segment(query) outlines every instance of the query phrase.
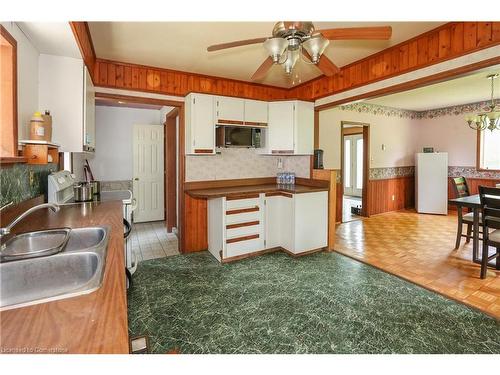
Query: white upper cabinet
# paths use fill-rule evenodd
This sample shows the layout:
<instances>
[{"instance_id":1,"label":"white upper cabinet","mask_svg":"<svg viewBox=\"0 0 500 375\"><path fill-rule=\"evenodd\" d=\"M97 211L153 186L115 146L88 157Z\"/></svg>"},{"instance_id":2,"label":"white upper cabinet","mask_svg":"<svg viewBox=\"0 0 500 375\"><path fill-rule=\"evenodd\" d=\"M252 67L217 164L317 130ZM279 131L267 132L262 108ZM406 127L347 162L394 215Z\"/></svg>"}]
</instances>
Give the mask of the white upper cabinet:
<instances>
[{"instance_id":1,"label":"white upper cabinet","mask_svg":"<svg viewBox=\"0 0 500 375\"><path fill-rule=\"evenodd\" d=\"M186 97L185 106L185 142L186 154L215 154L215 135L214 96L203 94L190 94Z\"/></svg>"},{"instance_id":2,"label":"white upper cabinet","mask_svg":"<svg viewBox=\"0 0 500 375\"><path fill-rule=\"evenodd\" d=\"M294 145L294 154L311 155L314 153L314 102L295 101L294 118L294 137L295 141Z\"/></svg>"},{"instance_id":3,"label":"white upper cabinet","mask_svg":"<svg viewBox=\"0 0 500 375\"><path fill-rule=\"evenodd\" d=\"M94 89L89 75L82 60L74 58L41 54L39 58L39 111L50 110L52 117L52 142L60 144L60 152L72 152L95 151L95 106Z\"/></svg>"},{"instance_id":4,"label":"white upper cabinet","mask_svg":"<svg viewBox=\"0 0 500 375\"><path fill-rule=\"evenodd\" d=\"M95 89L91 78L87 68L85 66L85 94L84 111L85 115L84 124L84 150L89 151L94 151L96 146L96 141L95 136L96 132L95 123Z\"/></svg>"},{"instance_id":5,"label":"white upper cabinet","mask_svg":"<svg viewBox=\"0 0 500 375\"><path fill-rule=\"evenodd\" d=\"M292 154L294 150L294 102L284 101L280 102L273 102L269 103L269 118L266 149L270 153L287 153Z\"/></svg>"},{"instance_id":6,"label":"white upper cabinet","mask_svg":"<svg viewBox=\"0 0 500 375\"><path fill-rule=\"evenodd\" d=\"M296 101L269 102L269 115L268 130L266 135L265 148L265 153L276 154L290 154L309 155L313 154L314 144L314 104L310 102Z\"/></svg>"},{"instance_id":7,"label":"white upper cabinet","mask_svg":"<svg viewBox=\"0 0 500 375\"><path fill-rule=\"evenodd\" d=\"M225 97L215 97L216 117L216 122L219 124L243 124L244 118L244 100L239 98Z\"/></svg>"},{"instance_id":8,"label":"white upper cabinet","mask_svg":"<svg viewBox=\"0 0 500 375\"><path fill-rule=\"evenodd\" d=\"M245 99L244 102L244 120L245 124L258 126L259 125L263 125L268 123L268 103L264 101L255 100L251 100Z\"/></svg>"}]
</instances>

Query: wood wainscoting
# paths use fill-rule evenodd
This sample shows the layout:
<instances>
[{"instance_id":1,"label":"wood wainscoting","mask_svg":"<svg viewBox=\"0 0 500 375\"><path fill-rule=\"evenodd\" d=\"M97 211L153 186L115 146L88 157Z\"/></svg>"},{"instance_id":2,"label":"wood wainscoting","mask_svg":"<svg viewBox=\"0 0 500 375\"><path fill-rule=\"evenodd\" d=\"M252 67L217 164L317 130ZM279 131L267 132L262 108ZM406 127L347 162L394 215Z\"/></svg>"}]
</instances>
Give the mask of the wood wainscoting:
<instances>
[{"instance_id":1,"label":"wood wainscoting","mask_svg":"<svg viewBox=\"0 0 500 375\"><path fill-rule=\"evenodd\" d=\"M415 207L415 181L414 176L406 176L404 177L400 177L376 180L370 180L368 186L370 193L370 200L368 209L369 215L374 215L387 212L411 208Z\"/></svg>"},{"instance_id":2,"label":"wood wainscoting","mask_svg":"<svg viewBox=\"0 0 500 375\"><path fill-rule=\"evenodd\" d=\"M478 187L483 186L494 187L498 184L500 184L500 179L478 178L474 178L466 177L467 184L470 190L470 194L479 194ZM448 195L449 199L456 198L452 183L452 176L448 180ZM450 204L448 209L451 210L456 211L456 206Z\"/></svg>"}]
</instances>

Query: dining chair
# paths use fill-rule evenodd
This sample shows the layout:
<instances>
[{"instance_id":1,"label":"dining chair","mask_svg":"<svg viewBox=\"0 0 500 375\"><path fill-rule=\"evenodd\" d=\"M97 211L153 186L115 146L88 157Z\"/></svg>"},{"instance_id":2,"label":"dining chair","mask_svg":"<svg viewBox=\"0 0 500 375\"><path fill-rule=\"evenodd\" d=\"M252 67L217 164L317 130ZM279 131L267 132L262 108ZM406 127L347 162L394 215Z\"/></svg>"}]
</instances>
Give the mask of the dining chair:
<instances>
[{"instance_id":1,"label":"dining chair","mask_svg":"<svg viewBox=\"0 0 500 375\"><path fill-rule=\"evenodd\" d=\"M456 241L455 250L459 248L462 237L466 237L466 243L469 243L472 236L473 228L474 214L469 210L465 215L463 212L463 208L459 207L458 210L458 223ZM452 183L456 197L459 198L470 196L470 191L465 177L456 177L452 179ZM467 233L465 236L463 233L463 224L467 224ZM481 215L479 218L481 225Z\"/></svg>"},{"instance_id":2,"label":"dining chair","mask_svg":"<svg viewBox=\"0 0 500 375\"><path fill-rule=\"evenodd\" d=\"M488 262L496 258L495 268L500 271L500 188L480 186L479 189L480 199L483 215L483 248L481 260L481 277L483 280L486 276ZM492 255L489 255L489 246L496 248L496 252Z\"/></svg>"}]
</instances>

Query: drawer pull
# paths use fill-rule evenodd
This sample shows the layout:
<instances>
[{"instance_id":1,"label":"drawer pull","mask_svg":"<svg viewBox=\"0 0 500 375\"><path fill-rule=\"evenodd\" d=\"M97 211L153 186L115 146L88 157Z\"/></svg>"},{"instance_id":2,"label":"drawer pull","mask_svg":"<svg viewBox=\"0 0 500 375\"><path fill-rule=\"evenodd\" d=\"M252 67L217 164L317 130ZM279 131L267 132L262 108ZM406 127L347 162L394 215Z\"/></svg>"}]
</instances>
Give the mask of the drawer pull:
<instances>
[{"instance_id":1,"label":"drawer pull","mask_svg":"<svg viewBox=\"0 0 500 375\"><path fill-rule=\"evenodd\" d=\"M230 215L243 213L254 212L259 211L259 207L257 206L250 208L238 209L226 211L226 215Z\"/></svg>"},{"instance_id":2,"label":"drawer pull","mask_svg":"<svg viewBox=\"0 0 500 375\"><path fill-rule=\"evenodd\" d=\"M259 225L260 223L260 221L253 221L249 222L241 223L226 225L226 229L232 229L249 226Z\"/></svg>"},{"instance_id":3,"label":"drawer pull","mask_svg":"<svg viewBox=\"0 0 500 375\"><path fill-rule=\"evenodd\" d=\"M254 235L250 235L241 237L239 237L228 239L226 241L227 244L238 242L247 241L247 240L256 239L260 237L259 233Z\"/></svg>"}]
</instances>

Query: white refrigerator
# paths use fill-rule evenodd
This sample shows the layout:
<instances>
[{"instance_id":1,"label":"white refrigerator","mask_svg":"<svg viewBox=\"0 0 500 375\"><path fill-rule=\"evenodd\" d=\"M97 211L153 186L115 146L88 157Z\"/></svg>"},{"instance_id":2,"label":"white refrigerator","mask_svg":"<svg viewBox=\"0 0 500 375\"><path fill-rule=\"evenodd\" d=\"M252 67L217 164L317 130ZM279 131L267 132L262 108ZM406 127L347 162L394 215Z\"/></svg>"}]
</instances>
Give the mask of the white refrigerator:
<instances>
[{"instance_id":1,"label":"white refrigerator","mask_svg":"<svg viewBox=\"0 0 500 375\"><path fill-rule=\"evenodd\" d=\"M448 153L416 153L416 170L415 187L416 209L418 213L441 214L446 215L448 211Z\"/></svg>"}]
</instances>

